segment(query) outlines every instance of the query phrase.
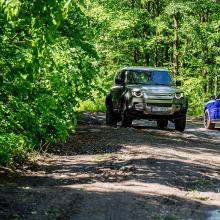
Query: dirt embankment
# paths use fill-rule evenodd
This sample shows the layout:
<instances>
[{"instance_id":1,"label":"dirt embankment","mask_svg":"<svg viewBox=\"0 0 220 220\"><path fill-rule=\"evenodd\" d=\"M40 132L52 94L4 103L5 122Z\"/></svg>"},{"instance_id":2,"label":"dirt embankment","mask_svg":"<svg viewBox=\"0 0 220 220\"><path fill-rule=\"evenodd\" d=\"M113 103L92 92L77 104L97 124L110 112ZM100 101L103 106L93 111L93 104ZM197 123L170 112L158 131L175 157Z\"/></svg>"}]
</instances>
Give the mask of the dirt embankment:
<instances>
[{"instance_id":1,"label":"dirt embankment","mask_svg":"<svg viewBox=\"0 0 220 220\"><path fill-rule=\"evenodd\" d=\"M71 136L67 142L47 147L47 153L38 156L36 163L28 165L23 172L16 174L4 171L0 172L0 219L62 219L97 220L118 220L175 219L216 220L220 219L220 130L207 131L198 123L189 121L185 133L176 132L171 124L166 130L158 130L153 122L138 121L133 123L132 128L110 127L104 125L105 118L102 113L93 113L85 112L79 119L77 133Z\"/></svg>"}]
</instances>

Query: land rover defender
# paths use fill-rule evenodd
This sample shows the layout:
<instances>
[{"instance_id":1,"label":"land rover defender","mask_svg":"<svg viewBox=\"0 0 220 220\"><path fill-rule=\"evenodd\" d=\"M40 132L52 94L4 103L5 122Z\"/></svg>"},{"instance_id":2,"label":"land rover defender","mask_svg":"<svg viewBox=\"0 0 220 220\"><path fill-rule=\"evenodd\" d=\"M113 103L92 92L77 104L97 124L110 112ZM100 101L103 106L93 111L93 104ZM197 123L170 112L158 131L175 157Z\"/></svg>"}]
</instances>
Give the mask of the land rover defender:
<instances>
[{"instance_id":1,"label":"land rover defender","mask_svg":"<svg viewBox=\"0 0 220 220\"><path fill-rule=\"evenodd\" d=\"M106 98L106 123L109 125L116 125L120 120L123 127L130 127L133 119L145 119L157 121L157 126L162 129L168 126L168 121L173 122L176 130L183 132L186 124L186 115L188 107L188 103L187 98L179 87L182 83L179 81L174 81L168 70L160 68L134 67L126 67L117 72L115 79L115 85L110 90Z\"/></svg>"}]
</instances>

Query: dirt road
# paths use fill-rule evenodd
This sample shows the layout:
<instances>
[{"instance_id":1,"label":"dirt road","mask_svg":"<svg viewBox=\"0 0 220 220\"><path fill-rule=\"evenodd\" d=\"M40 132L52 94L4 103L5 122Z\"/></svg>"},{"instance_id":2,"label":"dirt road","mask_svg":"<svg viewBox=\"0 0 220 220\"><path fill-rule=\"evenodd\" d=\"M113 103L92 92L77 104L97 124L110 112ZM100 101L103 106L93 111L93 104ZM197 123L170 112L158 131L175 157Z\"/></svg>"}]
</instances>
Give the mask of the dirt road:
<instances>
[{"instance_id":1,"label":"dirt road","mask_svg":"<svg viewBox=\"0 0 220 220\"><path fill-rule=\"evenodd\" d=\"M176 132L171 124L167 130L157 130L155 124L143 121L135 122L131 128L111 127L105 126L103 113L86 113L80 117L77 133L68 139L67 143L48 147L47 153L38 156L37 162L27 165L23 171L17 174L10 173L6 175L3 170L0 174L0 219L52 219L101 220L136 220L161 219L172 220L176 219L215 220L220 220L220 129L209 131L203 129L201 125L189 121L185 133Z\"/></svg>"}]
</instances>

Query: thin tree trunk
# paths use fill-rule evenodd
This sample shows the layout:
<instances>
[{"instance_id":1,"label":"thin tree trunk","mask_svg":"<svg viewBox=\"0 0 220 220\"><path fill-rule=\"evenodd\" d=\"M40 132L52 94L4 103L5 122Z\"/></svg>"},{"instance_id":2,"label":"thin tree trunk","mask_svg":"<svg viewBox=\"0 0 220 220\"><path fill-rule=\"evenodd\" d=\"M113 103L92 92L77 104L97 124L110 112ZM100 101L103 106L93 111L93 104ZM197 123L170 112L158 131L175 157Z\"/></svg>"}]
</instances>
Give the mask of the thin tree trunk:
<instances>
[{"instance_id":1,"label":"thin tree trunk","mask_svg":"<svg viewBox=\"0 0 220 220\"><path fill-rule=\"evenodd\" d=\"M139 57L139 53L137 48L135 48L134 51L134 62L136 66L138 63Z\"/></svg>"},{"instance_id":2,"label":"thin tree trunk","mask_svg":"<svg viewBox=\"0 0 220 220\"><path fill-rule=\"evenodd\" d=\"M174 14L173 18L174 26L174 32L173 47L173 76L176 77L178 73L178 19L177 14Z\"/></svg>"},{"instance_id":3,"label":"thin tree trunk","mask_svg":"<svg viewBox=\"0 0 220 220\"><path fill-rule=\"evenodd\" d=\"M160 14L160 0L157 0L155 1L156 5L156 16L159 16Z\"/></svg>"},{"instance_id":4,"label":"thin tree trunk","mask_svg":"<svg viewBox=\"0 0 220 220\"><path fill-rule=\"evenodd\" d=\"M154 50L154 66L157 67L158 65L158 54L157 43L156 46Z\"/></svg>"},{"instance_id":5,"label":"thin tree trunk","mask_svg":"<svg viewBox=\"0 0 220 220\"><path fill-rule=\"evenodd\" d=\"M150 66L150 56L149 52L146 52L145 50L144 57L144 62L145 66Z\"/></svg>"},{"instance_id":6,"label":"thin tree trunk","mask_svg":"<svg viewBox=\"0 0 220 220\"><path fill-rule=\"evenodd\" d=\"M218 77L216 74L215 78L214 87L214 92L215 96L217 96L218 90Z\"/></svg>"}]
</instances>

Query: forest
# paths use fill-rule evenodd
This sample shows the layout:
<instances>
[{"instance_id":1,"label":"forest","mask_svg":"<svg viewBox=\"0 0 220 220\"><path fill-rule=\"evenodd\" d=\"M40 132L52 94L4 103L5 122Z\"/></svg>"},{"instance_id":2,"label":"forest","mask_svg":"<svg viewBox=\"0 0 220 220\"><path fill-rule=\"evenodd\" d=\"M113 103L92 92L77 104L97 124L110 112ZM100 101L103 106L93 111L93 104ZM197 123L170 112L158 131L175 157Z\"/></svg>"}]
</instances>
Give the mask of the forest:
<instances>
[{"instance_id":1,"label":"forest","mask_svg":"<svg viewBox=\"0 0 220 220\"><path fill-rule=\"evenodd\" d=\"M87 108L89 104L94 110L104 109L104 101L106 93L112 84L115 73L120 68L126 66L144 66L163 67L169 69L175 79L181 80L189 100L189 115L202 115L204 104L211 95L216 95L220 89L220 2L216 0L123 0L119 1L107 0L31 0L0 0L0 132L0 165L10 165L24 160L27 153L39 148L46 143L54 143L58 141L65 141L69 134L75 131L77 123L77 109Z\"/></svg>"}]
</instances>

